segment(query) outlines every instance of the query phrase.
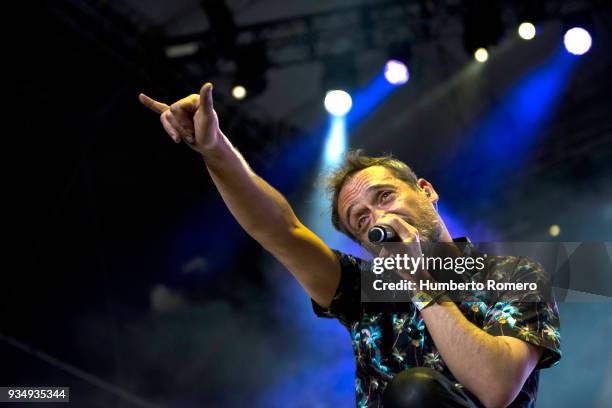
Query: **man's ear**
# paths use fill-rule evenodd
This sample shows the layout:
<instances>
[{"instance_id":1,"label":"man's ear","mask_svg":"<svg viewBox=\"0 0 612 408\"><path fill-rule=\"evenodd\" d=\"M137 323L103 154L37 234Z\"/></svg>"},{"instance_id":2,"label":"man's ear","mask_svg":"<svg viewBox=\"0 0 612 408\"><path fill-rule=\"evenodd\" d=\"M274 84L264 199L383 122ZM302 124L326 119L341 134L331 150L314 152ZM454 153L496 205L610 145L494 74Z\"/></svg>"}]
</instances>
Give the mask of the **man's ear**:
<instances>
[{"instance_id":1,"label":"man's ear","mask_svg":"<svg viewBox=\"0 0 612 408\"><path fill-rule=\"evenodd\" d=\"M427 196L428 200L432 202L432 203L436 203L438 201L439 197L432 184L427 181L427 180L423 178L419 178L417 181L417 185L422 192Z\"/></svg>"}]
</instances>

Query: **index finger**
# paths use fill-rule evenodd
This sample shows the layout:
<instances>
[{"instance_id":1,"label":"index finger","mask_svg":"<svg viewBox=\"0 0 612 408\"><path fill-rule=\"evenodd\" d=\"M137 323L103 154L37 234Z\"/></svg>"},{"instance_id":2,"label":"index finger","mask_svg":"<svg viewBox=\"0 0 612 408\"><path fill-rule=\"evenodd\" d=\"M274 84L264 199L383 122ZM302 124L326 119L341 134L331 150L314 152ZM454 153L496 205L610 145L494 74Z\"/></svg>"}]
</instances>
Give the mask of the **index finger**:
<instances>
[{"instance_id":1,"label":"index finger","mask_svg":"<svg viewBox=\"0 0 612 408\"><path fill-rule=\"evenodd\" d=\"M160 114L164 112L165 110L169 109L169 106L163 103L157 101L149 97L143 93L139 94L139 101L145 106L154 112Z\"/></svg>"},{"instance_id":2,"label":"index finger","mask_svg":"<svg viewBox=\"0 0 612 408\"><path fill-rule=\"evenodd\" d=\"M377 222L391 226L399 236L402 241L408 239L412 240L416 239L418 242L420 239L418 229L408 222L401 217L394 214L389 214L380 218Z\"/></svg>"}]
</instances>

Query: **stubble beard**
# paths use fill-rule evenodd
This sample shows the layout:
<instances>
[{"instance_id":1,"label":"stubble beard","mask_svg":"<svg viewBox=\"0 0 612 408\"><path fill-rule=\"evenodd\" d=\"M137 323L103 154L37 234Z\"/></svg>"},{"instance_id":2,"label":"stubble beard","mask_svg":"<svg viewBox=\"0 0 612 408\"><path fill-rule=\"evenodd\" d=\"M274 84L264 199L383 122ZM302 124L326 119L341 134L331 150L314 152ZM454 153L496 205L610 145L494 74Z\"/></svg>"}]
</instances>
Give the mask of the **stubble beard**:
<instances>
[{"instance_id":1,"label":"stubble beard","mask_svg":"<svg viewBox=\"0 0 612 408\"><path fill-rule=\"evenodd\" d=\"M429 244L430 243L436 243L440 241L442 230L440 217L438 213L429 202L421 203L419 205L420 212L419 219L415 221L415 225L413 225L419 232L420 242Z\"/></svg>"}]
</instances>

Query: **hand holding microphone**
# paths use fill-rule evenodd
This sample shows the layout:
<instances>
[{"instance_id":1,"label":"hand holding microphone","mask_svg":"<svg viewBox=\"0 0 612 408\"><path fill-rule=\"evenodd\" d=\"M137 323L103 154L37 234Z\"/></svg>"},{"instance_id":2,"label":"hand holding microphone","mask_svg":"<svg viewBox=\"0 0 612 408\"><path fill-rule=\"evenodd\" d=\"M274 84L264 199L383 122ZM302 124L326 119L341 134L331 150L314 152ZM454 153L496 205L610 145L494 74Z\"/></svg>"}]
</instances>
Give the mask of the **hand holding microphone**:
<instances>
[{"instance_id":1,"label":"hand holding microphone","mask_svg":"<svg viewBox=\"0 0 612 408\"><path fill-rule=\"evenodd\" d=\"M377 248L371 248L378 253L378 256L387 256L392 253L404 253L409 256L420 257L422 254L419 233L417 229L397 214L392 213L388 213L376 219L375 224L368 230L368 241ZM387 243L401 243L406 245L383 245Z\"/></svg>"},{"instance_id":2,"label":"hand holding microphone","mask_svg":"<svg viewBox=\"0 0 612 408\"><path fill-rule=\"evenodd\" d=\"M368 230L368 239L371 243L378 244L389 242L420 243L419 231L400 216L394 213L387 213L382 216L377 218L374 225Z\"/></svg>"},{"instance_id":3,"label":"hand holding microphone","mask_svg":"<svg viewBox=\"0 0 612 408\"><path fill-rule=\"evenodd\" d=\"M381 244L393 242L402 243L405 245L382 245L382 248L378 254L378 258L383 258L399 256L415 258L419 258L423 255L419 237L418 230L400 217L394 214L388 214L376 220L378 223L371 227L368 231L368 240L374 244ZM447 293L443 291L430 291L426 292L420 289L411 293L411 300L419 311L434 303ZM424 265L417 267L415 264L415 270L408 272L403 269L396 269L395 271L399 277L416 283L425 281L436 282ZM387 225L387 222L393 226Z\"/></svg>"}]
</instances>

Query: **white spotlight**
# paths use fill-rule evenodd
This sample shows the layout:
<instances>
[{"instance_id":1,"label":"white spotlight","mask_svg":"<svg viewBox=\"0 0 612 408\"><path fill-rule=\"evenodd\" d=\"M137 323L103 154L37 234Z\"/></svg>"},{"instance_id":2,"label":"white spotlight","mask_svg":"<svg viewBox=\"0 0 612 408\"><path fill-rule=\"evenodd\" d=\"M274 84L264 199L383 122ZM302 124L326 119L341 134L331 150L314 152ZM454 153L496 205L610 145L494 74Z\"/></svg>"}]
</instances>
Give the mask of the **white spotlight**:
<instances>
[{"instance_id":1,"label":"white spotlight","mask_svg":"<svg viewBox=\"0 0 612 408\"><path fill-rule=\"evenodd\" d=\"M564 38L564 44L568 52L575 55L582 55L589 51L592 44L592 40L590 35L588 31L583 28L579 27L575 27L570 29L565 33Z\"/></svg>"},{"instance_id":2,"label":"white spotlight","mask_svg":"<svg viewBox=\"0 0 612 408\"><path fill-rule=\"evenodd\" d=\"M488 59L488 51L484 48L480 48L476 50L474 54L474 57L478 62L483 63L487 61Z\"/></svg>"},{"instance_id":3,"label":"white spotlight","mask_svg":"<svg viewBox=\"0 0 612 408\"><path fill-rule=\"evenodd\" d=\"M409 72L407 66L402 61L391 59L385 64L384 73L386 79L390 84L398 86L406 83L409 79Z\"/></svg>"},{"instance_id":4,"label":"white spotlight","mask_svg":"<svg viewBox=\"0 0 612 408\"><path fill-rule=\"evenodd\" d=\"M246 88L241 85L237 85L232 88L232 95L235 99L240 100L244 99L246 96Z\"/></svg>"},{"instance_id":5,"label":"white spotlight","mask_svg":"<svg viewBox=\"0 0 612 408\"><path fill-rule=\"evenodd\" d=\"M347 114L350 110L352 106L352 99L350 95L346 91L342 90L332 90L327 92L324 102L324 106L329 113L335 116L343 116Z\"/></svg>"},{"instance_id":6,"label":"white spotlight","mask_svg":"<svg viewBox=\"0 0 612 408\"><path fill-rule=\"evenodd\" d=\"M536 29L534 25L532 23L528 22L524 22L519 25L518 29L518 33L521 38L525 40L530 40L534 38L536 34Z\"/></svg>"}]
</instances>

